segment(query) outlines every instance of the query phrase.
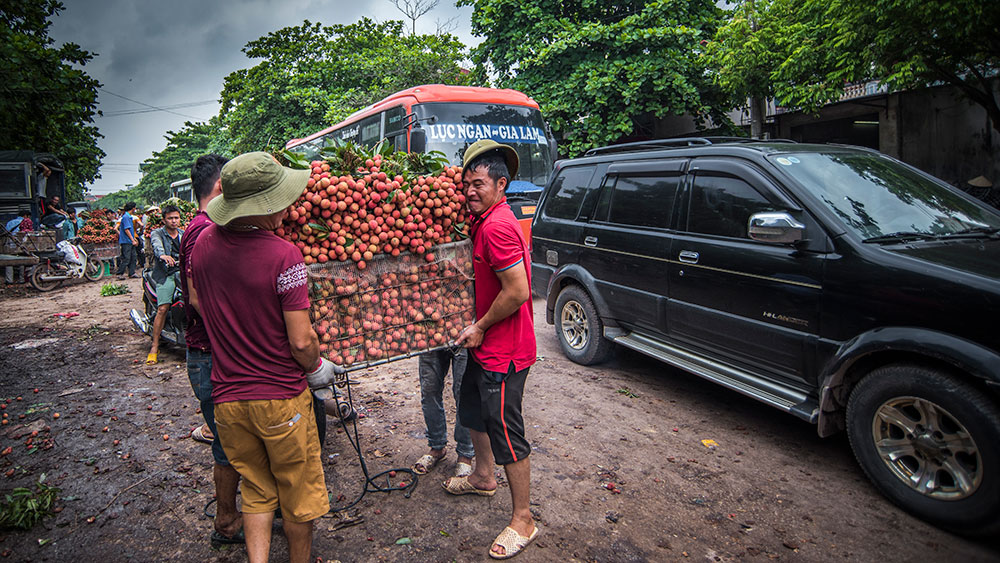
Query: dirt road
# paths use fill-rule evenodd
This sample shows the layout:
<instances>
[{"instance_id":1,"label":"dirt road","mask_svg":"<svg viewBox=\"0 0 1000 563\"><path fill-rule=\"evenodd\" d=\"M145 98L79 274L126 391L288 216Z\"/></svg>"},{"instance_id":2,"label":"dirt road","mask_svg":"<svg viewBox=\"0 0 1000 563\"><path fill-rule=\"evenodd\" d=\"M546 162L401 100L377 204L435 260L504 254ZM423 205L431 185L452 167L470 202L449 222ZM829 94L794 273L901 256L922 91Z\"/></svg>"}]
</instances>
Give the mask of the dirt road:
<instances>
[{"instance_id":1,"label":"dirt road","mask_svg":"<svg viewBox=\"0 0 1000 563\"><path fill-rule=\"evenodd\" d=\"M540 358L530 375L524 406L532 455L532 498L542 534L518 561L846 560L857 561L1000 561L1000 546L951 535L901 512L878 494L857 467L844 437L819 440L813 427L759 403L625 350L608 364L588 369L568 362L560 353L552 327L544 323L542 302L535 303ZM202 421L187 380L182 351L166 348L157 367L141 365L149 341L131 329L126 310L138 304L139 294L102 298L95 283L74 285L46 294L7 290L0 303L0 384L9 423L0 428L0 449L12 446L12 453L0 457L0 492L33 484L44 472L47 484L60 487L59 513L29 531L0 531L0 558L16 561L245 561L243 547L214 550L207 541L212 527L202 510L213 494L210 449L187 436ZM505 526L511 505L505 484L496 498L452 498L438 486L454 467L454 451L449 449L447 461L419 481L412 494L370 492L346 516L332 514L317 523L313 554L325 561L486 561L489 542ZM370 474L410 465L425 450L415 358L355 374L354 401L364 415L357 427ZM353 501L364 484L358 458L340 427L331 423L324 450L327 481L335 506ZM286 543L276 530L271 559L286 558ZM53 313L80 312L79 316L59 320ZM139 280L128 281L136 293ZM715 440L714 450L701 441Z\"/></svg>"}]
</instances>

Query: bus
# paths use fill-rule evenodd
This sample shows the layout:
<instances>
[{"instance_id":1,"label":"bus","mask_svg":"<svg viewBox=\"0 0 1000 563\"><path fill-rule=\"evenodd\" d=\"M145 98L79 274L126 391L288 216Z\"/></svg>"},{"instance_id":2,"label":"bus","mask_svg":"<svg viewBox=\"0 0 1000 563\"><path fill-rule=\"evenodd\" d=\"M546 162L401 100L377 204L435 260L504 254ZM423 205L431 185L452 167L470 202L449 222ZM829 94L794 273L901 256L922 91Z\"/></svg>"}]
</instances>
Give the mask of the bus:
<instances>
[{"instance_id":1,"label":"bus","mask_svg":"<svg viewBox=\"0 0 1000 563\"><path fill-rule=\"evenodd\" d=\"M192 186L192 180L188 178L170 184L170 197L179 199L183 201L195 202Z\"/></svg>"},{"instance_id":2,"label":"bus","mask_svg":"<svg viewBox=\"0 0 1000 563\"><path fill-rule=\"evenodd\" d=\"M354 113L340 123L301 139L293 139L286 144L286 149L305 154L310 159L316 158L321 148L345 142L371 147L383 140L393 145L396 150L423 153L440 150L452 165L460 165L467 146L481 139L490 139L512 146L519 155L519 170L507 189L507 198L525 233L526 240L530 241L530 223L542 190L549 178L557 152L555 141L539 110L538 104L528 96L515 90L443 85L436 84L418 86L397 92L376 103Z\"/></svg>"}]
</instances>

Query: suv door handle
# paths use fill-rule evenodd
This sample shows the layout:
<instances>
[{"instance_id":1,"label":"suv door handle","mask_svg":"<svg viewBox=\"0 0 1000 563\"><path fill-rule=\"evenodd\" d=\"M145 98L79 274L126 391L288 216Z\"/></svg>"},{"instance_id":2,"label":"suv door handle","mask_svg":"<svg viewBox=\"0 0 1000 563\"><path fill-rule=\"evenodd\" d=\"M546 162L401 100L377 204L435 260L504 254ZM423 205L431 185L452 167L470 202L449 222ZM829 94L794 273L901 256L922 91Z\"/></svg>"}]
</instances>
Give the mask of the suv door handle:
<instances>
[{"instance_id":1,"label":"suv door handle","mask_svg":"<svg viewBox=\"0 0 1000 563\"><path fill-rule=\"evenodd\" d=\"M683 250L679 254L679 260L685 263L694 264L698 262L699 257L699 253L692 251Z\"/></svg>"},{"instance_id":2,"label":"suv door handle","mask_svg":"<svg viewBox=\"0 0 1000 563\"><path fill-rule=\"evenodd\" d=\"M598 241L597 237L591 236L587 236L584 240L584 244L589 247L596 247Z\"/></svg>"}]
</instances>

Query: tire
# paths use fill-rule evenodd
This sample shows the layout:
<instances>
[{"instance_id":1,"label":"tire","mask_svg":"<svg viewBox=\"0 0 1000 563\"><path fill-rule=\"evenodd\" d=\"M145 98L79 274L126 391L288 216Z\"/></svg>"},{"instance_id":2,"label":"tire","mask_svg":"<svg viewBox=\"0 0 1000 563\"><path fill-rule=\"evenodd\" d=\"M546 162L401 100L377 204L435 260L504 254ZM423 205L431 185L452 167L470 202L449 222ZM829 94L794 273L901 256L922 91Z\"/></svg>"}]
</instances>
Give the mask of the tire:
<instances>
[{"instance_id":1,"label":"tire","mask_svg":"<svg viewBox=\"0 0 1000 563\"><path fill-rule=\"evenodd\" d=\"M89 258L84 273L85 278L90 281L96 281L102 278L104 273L104 268L102 263L95 258Z\"/></svg>"},{"instance_id":2,"label":"tire","mask_svg":"<svg viewBox=\"0 0 1000 563\"><path fill-rule=\"evenodd\" d=\"M555 308L556 334L566 358L578 364L589 365L601 363L609 357L614 344L603 336L604 325L589 295L580 286L570 285L563 289L557 299Z\"/></svg>"},{"instance_id":3,"label":"tire","mask_svg":"<svg viewBox=\"0 0 1000 563\"><path fill-rule=\"evenodd\" d=\"M40 277L49 273L49 269L47 264L38 264L31 269L29 276L29 282L32 287L39 291L45 292L53 290L61 284L63 280L44 280Z\"/></svg>"},{"instance_id":4,"label":"tire","mask_svg":"<svg viewBox=\"0 0 1000 563\"><path fill-rule=\"evenodd\" d=\"M916 516L949 530L966 535L982 535L1000 533L1000 408L991 398L969 383L938 370L922 366L901 364L880 368L867 375L852 391L847 408L847 428L851 446L860 465L879 490L894 503Z\"/></svg>"}]
</instances>

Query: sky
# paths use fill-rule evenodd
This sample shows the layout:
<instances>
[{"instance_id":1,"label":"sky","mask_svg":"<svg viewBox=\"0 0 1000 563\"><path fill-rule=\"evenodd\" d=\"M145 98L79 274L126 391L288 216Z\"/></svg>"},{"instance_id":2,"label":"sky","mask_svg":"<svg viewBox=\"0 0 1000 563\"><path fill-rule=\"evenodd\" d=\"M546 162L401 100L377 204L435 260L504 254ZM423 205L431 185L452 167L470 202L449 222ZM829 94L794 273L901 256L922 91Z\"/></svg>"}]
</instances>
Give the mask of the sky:
<instances>
[{"instance_id":1,"label":"sky","mask_svg":"<svg viewBox=\"0 0 1000 563\"><path fill-rule=\"evenodd\" d=\"M53 18L49 36L59 45L71 41L97 56L82 68L101 84L98 109L107 114L94 120L104 138L97 143L106 154L99 178L87 187L93 195L108 194L140 181L139 164L166 146L165 132L181 130L185 121L206 121L219 112L218 98L226 75L238 69L251 67L258 63L241 52L246 43L283 27L299 25L305 20L327 25L352 23L365 16L378 20L406 19L389 0L172 0L168 2L145 0L62 0L66 8ZM470 33L471 7L456 8L453 0L441 0L435 8L417 21L417 33L434 33L438 23L456 17L454 33L466 46L479 43ZM143 111L153 107L167 110Z\"/></svg>"}]
</instances>

